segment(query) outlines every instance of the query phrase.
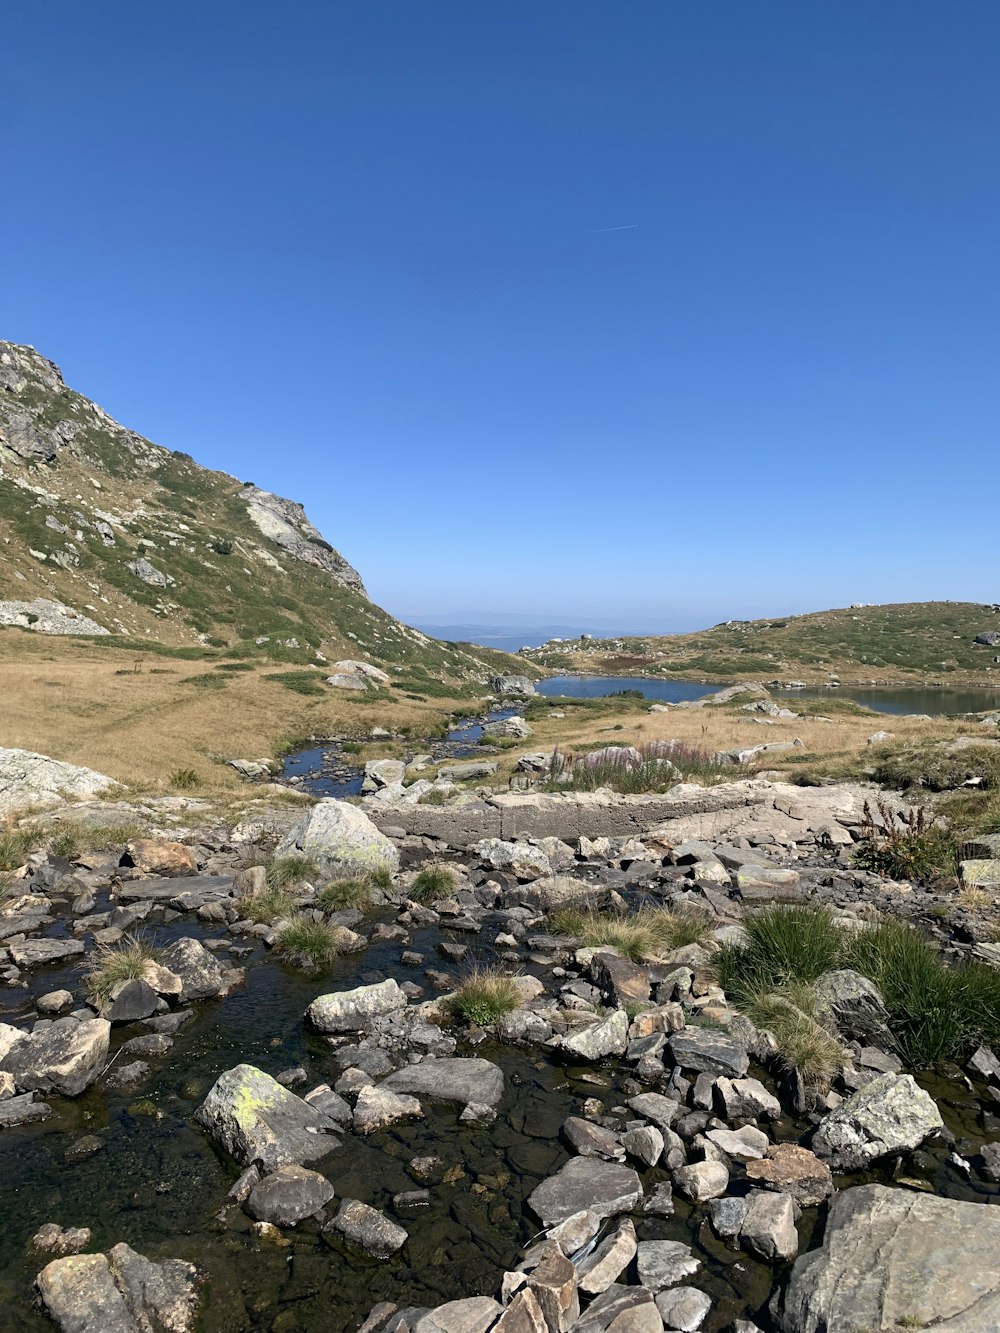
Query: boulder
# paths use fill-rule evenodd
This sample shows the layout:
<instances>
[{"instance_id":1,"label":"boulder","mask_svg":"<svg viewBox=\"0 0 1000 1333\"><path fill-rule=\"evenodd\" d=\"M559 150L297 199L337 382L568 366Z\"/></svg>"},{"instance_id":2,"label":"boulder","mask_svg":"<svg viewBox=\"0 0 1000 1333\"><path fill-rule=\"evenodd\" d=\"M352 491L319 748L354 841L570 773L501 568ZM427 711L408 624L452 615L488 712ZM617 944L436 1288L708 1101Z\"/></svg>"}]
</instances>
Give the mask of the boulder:
<instances>
[{"instance_id":1,"label":"boulder","mask_svg":"<svg viewBox=\"0 0 1000 1333\"><path fill-rule=\"evenodd\" d=\"M642 1185L636 1172L632 1168L591 1158L576 1157L571 1159L555 1174L536 1187L527 1200L529 1206L546 1228L584 1210L588 1210L600 1219L628 1212L642 1199Z\"/></svg>"},{"instance_id":2,"label":"boulder","mask_svg":"<svg viewBox=\"0 0 1000 1333\"><path fill-rule=\"evenodd\" d=\"M311 1003L306 1011L306 1019L318 1032L331 1033L367 1030L376 1018L405 1009L408 999L394 978L390 978L382 982L320 996Z\"/></svg>"},{"instance_id":3,"label":"boulder","mask_svg":"<svg viewBox=\"0 0 1000 1333\"><path fill-rule=\"evenodd\" d=\"M729 1172L725 1165L718 1161L708 1160L680 1167L674 1172L674 1181L681 1193L694 1202L703 1202L720 1197L726 1192L729 1184Z\"/></svg>"},{"instance_id":4,"label":"boulder","mask_svg":"<svg viewBox=\"0 0 1000 1333\"><path fill-rule=\"evenodd\" d=\"M601 1021L578 1030L561 1040L561 1049L570 1056L587 1061L595 1061L611 1055L623 1055L627 1047L629 1022L626 1011L616 1009Z\"/></svg>"},{"instance_id":5,"label":"boulder","mask_svg":"<svg viewBox=\"0 0 1000 1333\"><path fill-rule=\"evenodd\" d=\"M640 1283L645 1287L655 1292L678 1284L695 1273L700 1266L700 1261L694 1257L691 1247L681 1242L665 1240L640 1241L637 1250L637 1270Z\"/></svg>"},{"instance_id":6,"label":"boulder","mask_svg":"<svg viewBox=\"0 0 1000 1333\"><path fill-rule=\"evenodd\" d=\"M614 1284L604 1293L595 1299L573 1329L573 1333L663 1333L663 1321L656 1307L652 1293L641 1287Z\"/></svg>"},{"instance_id":7,"label":"boulder","mask_svg":"<svg viewBox=\"0 0 1000 1333\"><path fill-rule=\"evenodd\" d=\"M669 1041L669 1053L674 1063L682 1069L709 1073L739 1079L745 1075L749 1067L749 1057L746 1049L732 1038L714 1029L689 1027L671 1035Z\"/></svg>"},{"instance_id":8,"label":"boulder","mask_svg":"<svg viewBox=\"0 0 1000 1333\"><path fill-rule=\"evenodd\" d=\"M787 1261L795 1257L798 1249L798 1237L795 1225L795 1204L790 1194L755 1191L750 1194L739 1234L741 1245L766 1262Z\"/></svg>"},{"instance_id":9,"label":"boulder","mask_svg":"<svg viewBox=\"0 0 1000 1333\"><path fill-rule=\"evenodd\" d=\"M533 730L523 717L517 716L486 723L482 728L483 734L490 737L517 739L529 739L533 734Z\"/></svg>"},{"instance_id":10,"label":"boulder","mask_svg":"<svg viewBox=\"0 0 1000 1333\"><path fill-rule=\"evenodd\" d=\"M408 1234L404 1228L393 1222L378 1210L357 1200L349 1199L343 1201L337 1216L324 1228L325 1232L336 1231L374 1257L387 1258L401 1249L408 1239Z\"/></svg>"},{"instance_id":11,"label":"boulder","mask_svg":"<svg viewBox=\"0 0 1000 1333\"><path fill-rule=\"evenodd\" d=\"M75 939L62 938L60 939L29 939L9 945L9 951L14 963L21 967L51 964L82 955L85 951L83 942Z\"/></svg>"},{"instance_id":12,"label":"boulder","mask_svg":"<svg viewBox=\"0 0 1000 1333\"><path fill-rule=\"evenodd\" d=\"M276 857L303 855L321 863L326 870L351 875L377 870L387 870L393 874L399 867L399 855L395 846L358 807L333 799L326 799L318 802L301 821L294 826L277 846Z\"/></svg>"},{"instance_id":13,"label":"boulder","mask_svg":"<svg viewBox=\"0 0 1000 1333\"><path fill-rule=\"evenodd\" d=\"M775 1119L781 1116L781 1103L759 1080L753 1078L731 1079L723 1077L714 1081L714 1093L718 1111L727 1120L737 1123L753 1122L759 1118Z\"/></svg>"},{"instance_id":14,"label":"boulder","mask_svg":"<svg viewBox=\"0 0 1000 1333\"><path fill-rule=\"evenodd\" d=\"M195 1115L195 1121L244 1168L257 1163L264 1172L273 1172L284 1165L298 1165L324 1157L339 1145L340 1140L333 1135L338 1126L330 1117L283 1087L267 1074L251 1065L241 1064L221 1074Z\"/></svg>"},{"instance_id":15,"label":"boulder","mask_svg":"<svg viewBox=\"0 0 1000 1333\"><path fill-rule=\"evenodd\" d=\"M696 1288L687 1286L679 1286L660 1293L656 1298L656 1308L663 1321L664 1328L682 1333L696 1333L701 1327L711 1308L711 1299L707 1294Z\"/></svg>"},{"instance_id":16,"label":"boulder","mask_svg":"<svg viewBox=\"0 0 1000 1333\"><path fill-rule=\"evenodd\" d=\"M56 760L44 755L18 748L0 748L0 814L5 814L27 805L61 805L69 796L90 799L115 784L115 779L94 770Z\"/></svg>"},{"instance_id":17,"label":"boulder","mask_svg":"<svg viewBox=\"0 0 1000 1333\"><path fill-rule=\"evenodd\" d=\"M247 1211L254 1219L282 1226L292 1226L318 1212L334 1197L335 1191L326 1178L317 1172L295 1165L285 1165L261 1179L251 1191L245 1205Z\"/></svg>"},{"instance_id":18,"label":"boulder","mask_svg":"<svg viewBox=\"0 0 1000 1333\"><path fill-rule=\"evenodd\" d=\"M827 1160L834 1171L860 1171L885 1155L915 1149L931 1134L943 1127L943 1121L934 1100L918 1086L912 1076L887 1073L877 1077L853 1094L822 1120L813 1138L812 1147L817 1155Z\"/></svg>"},{"instance_id":19,"label":"boulder","mask_svg":"<svg viewBox=\"0 0 1000 1333\"><path fill-rule=\"evenodd\" d=\"M420 1103L416 1098L391 1092L383 1086L371 1086L360 1089L353 1113L353 1128L356 1133L367 1134L403 1120L422 1118L423 1112Z\"/></svg>"},{"instance_id":20,"label":"boulder","mask_svg":"<svg viewBox=\"0 0 1000 1333\"><path fill-rule=\"evenodd\" d=\"M625 1218L619 1224L616 1230L587 1256L577 1264L579 1287L582 1292L592 1296L604 1292L621 1274L635 1256L637 1248L636 1231L631 1219Z\"/></svg>"},{"instance_id":21,"label":"boulder","mask_svg":"<svg viewBox=\"0 0 1000 1333\"><path fill-rule=\"evenodd\" d=\"M179 877L196 874L198 868L196 859L191 849L181 843L164 839L148 838L130 841L126 846L122 864L131 866L146 873L171 877Z\"/></svg>"},{"instance_id":22,"label":"boulder","mask_svg":"<svg viewBox=\"0 0 1000 1333\"><path fill-rule=\"evenodd\" d=\"M23 1091L53 1092L72 1097L78 1095L96 1079L104 1067L108 1055L111 1025L102 1018L80 1020L67 1016L54 1022L13 1045L3 1060L3 1068L13 1075L17 1088Z\"/></svg>"},{"instance_id":23,"label":"boulder","mask_svg":"<svg viewBox=\"0 0 1000 1333\"><path fill-rule=\"evenodd\" d=\"M472 1297L449 1302L423 1315L413 1326L413 1333L486 1333L503 1313L503 1308L497 1301L487 1297Z\"/></svg>"},{"instance_id":24,"label":"boulder","mask_svg":"<svg viewBox=\"0 0 1000 1333\"><path fill-rule=\"evenodd\" d=\"M365 764L362 792L371 792L402 783L406 770L406 766L403 761L389 758L370 761Z\"/></svg>"},{"instance_id":25,"label":"boulder","mask_svg":"<svg viewBox=\"0 0 1000 1333\"><path fill-rule=\"evenodd\" d=\"M467 1107L489 1107L495 1109L503 1096L505 1084L503 1072L498 1066L484 1059L455 1057L426 1059L415 1065L408 1065L392 1074L382 1082L381 1087L390 1091L463 1104Z\"/></svg>"},{"instance_id":26,"label":"boulder","mask_svg":"<svg viewBox=\"0 0 1000 1333\"><path fill-rule=\"evenodd\" d=\"M535 695L537 692L530 678L522 675L503 674L492 677L490 681L490 687L495 694L502 695Z\"/></svg>"},{"instance_id":27,"label":"boulder","mask_svg":"<svg viewBox=\"0 0 1000 1333\"><path fill-rule=\"evenodd\" d=\"M569 1144L580 1156L601 1158L610 1161L624 1161L625 1150L616 1133L609 1129L577 1116L571 1116L564 1122L561 1133Z\"/></svg>"},{"instance_id":28,"label":"boulder","mask_svg":"<svg viewBox=\"0 0 1000 1333\"><path fill-rule=\"evenodd\" d=\"M106 1254L75 1255L51 1261L38 1276L35 1283L46 1311L64 1333L192 1333L198 1313L197 1269L182 1260L150 1261L124 1244L118 1244Z\"/></svg>"},{"instance_id":29,"label":"boulder","mask_svg":"<svg viewBox=\"0 0 1000 1333\"><path fill-rule=\"evenodd\" d=\"M196 938L182 937L174 942L164 953L160 961L161 968L179 978L182 986L176 997L183 1003L196 999L209 998L226 994L242 981L244 975L241 970L223 966ZM154 981L148 981L154 989L158 989Z\"/></svg>"},{"instance_id":30,"label":"boulder","mask_svg":"<svg viewBox=\"0 0 1000 1333\"><path fill-rule=\"evenodd\" d=\"M830 1206L822 1246L796 1259L777 1319L782 1333L820 1333L842 1329L898 1330L942 1327L954 1333L993 1333L1000 1325L1000 1211L994 1207L876 1185L867 1185L839 1192Z\"/></svg>"},{"instance_id":31,"label":"boulder","mask_svg":"<svg viewBox=\"0 0 1000 1333\"><path fill-rule=\"evenodd\" d=\"M114 987L109 998L101 1007L101 1016L111 1023L127 1023L142 1020L155 1014L160 1001L158 993L142 978L134 978L120 983Z\"/></svg>"},{"instance_id":32,"label":"boulder","mask_svg":"<svg viewBox=\"0 0 1000 1333\"><path fill-rule=\"evenodd\" d=\"M552 868L548 856L540 849L522 841L509 842L496 838L488 838L480 841L475 848L481 860L493 869L510 873L520 880L529 881L550 876Z\"/></svg>"}]
</instances>

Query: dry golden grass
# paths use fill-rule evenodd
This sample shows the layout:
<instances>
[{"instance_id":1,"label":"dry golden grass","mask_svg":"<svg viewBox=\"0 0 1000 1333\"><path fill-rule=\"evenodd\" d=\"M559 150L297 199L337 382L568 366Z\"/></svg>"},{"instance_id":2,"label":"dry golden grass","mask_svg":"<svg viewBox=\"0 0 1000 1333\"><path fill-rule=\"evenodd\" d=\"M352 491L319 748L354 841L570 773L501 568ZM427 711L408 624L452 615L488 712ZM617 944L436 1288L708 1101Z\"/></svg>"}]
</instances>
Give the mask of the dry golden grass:
<instances>
[{"instance_id":1,"label":"dry golden grass","mask_svg":"<svg viewBox=\"0 0 1000 1333\"><path fill-rule=\"evenodd\" d=\"M882 729L890 731L898 742L913 743L952 738L960 734L983 735L975 725L944 719L923 720L873 714L833 713L830 722L807 716L794 720L774 719L774 726L761 725L750 715L722 708L674 709L666 713L630 712L587 719L550 720L532 717L533 738L516 749L495 756L501 764L501 780L493 785L505 785L521 754L532 752L550 752L558 746L563 751L600 742L609 745L635 745L658 741L677 741L713 752L801 738L805 746L789 755L780 752L760 757L761 765L790 774L805 770L835 775L857 762L859 756L876 760L879 746L867 746L867 738ZM731 771L734 780L742 775L736 765ZM794 699L786 705L794 708Z\"/></svg>"},{"instance_id":2,"label":"dry golden grass","mask_svg":"<svg viewBox=\"0 0 1000 1333\"><path fill-rule=\"evenodd\" d=\"M130 786L168 791L172 772L189 768L197 775L196 795L239 788L243 782L221 759L272 757L292 738L311 735L364 734L377 725L391 730L411 726L416 734L429 731L447 708L459 706L460 700L352 702L338 698L333 691L318 697L297 694L264 676L277 670L272 663L239 673L215 672L213 663L149 655L133 674L138 654L76 642L0 632L0 745L24 748L102 771ZM206 689L188 683L190 678L207 674L225 679L223 687Z\"/></svg>"}]
</instances>

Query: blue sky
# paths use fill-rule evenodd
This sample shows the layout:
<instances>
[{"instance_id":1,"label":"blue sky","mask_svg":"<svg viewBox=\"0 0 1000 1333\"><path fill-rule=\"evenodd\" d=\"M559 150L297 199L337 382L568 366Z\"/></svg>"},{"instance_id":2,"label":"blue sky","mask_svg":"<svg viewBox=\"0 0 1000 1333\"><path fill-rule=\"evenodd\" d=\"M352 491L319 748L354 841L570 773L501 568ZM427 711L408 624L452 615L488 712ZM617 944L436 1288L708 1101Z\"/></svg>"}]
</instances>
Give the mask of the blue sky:
<instances>
[{"instance_id":1,"label":"blue sky","mask_svg":"<svg viewBox=\"0 0 1000 1333\"><path fill-rule=\"evenodd\" d=\"M150 438L303 502L321 529L363 572L373 597L396 614L534 615L661 627L867 601L997 597L997 481L1000 9L993 0L795 3L420 0L170 3L48 0L4 15L0 336L34 344L62 366L68 381Z\"/></svg>"}]
</instances>

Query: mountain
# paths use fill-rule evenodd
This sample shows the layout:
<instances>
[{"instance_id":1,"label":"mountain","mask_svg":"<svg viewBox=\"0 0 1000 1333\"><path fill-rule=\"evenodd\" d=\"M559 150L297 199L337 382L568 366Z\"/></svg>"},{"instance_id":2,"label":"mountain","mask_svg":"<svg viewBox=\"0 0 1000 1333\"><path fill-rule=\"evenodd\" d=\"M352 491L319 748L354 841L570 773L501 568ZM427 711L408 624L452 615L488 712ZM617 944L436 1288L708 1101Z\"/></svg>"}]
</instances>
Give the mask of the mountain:
<instances>
[{"instance_id":1,"label":"mountain","mask_svg":"<svg viewBox=\"0 0 1000 1333\"><path fill-rule=\"evenodd\" d=\"M443 678L482 682L495 669L509 664L505 656L443 643L394 619L369 600L360 574L311 524L302 506L230 475L200 467L189 455L156 445L112 419L103 409L66 385L57 366L30 347L0 341L0 624L17 624L52 634L86 635L130 646L226 650L227 655L305 663L347 657L400 667L418 684Z\"/></svg>"},{"instance_id":2,"label":"mountain","mask_svg":"<svg viewBox=\"0 0 1000 1333\"><path fill-rule=\"evenodd\" d=\"M530 660L554 669L583 671L601 674L654 673L697 679L799 679L808 683L827 684L833 676L845 684L867 682L913 684L1000 684L1000 605L971 602L919 602L877 605L858 605L801 615L752 620L731 620L694 634L621 638L572 643L550 643L530 653Z\"/></svg>"}]
</instances>

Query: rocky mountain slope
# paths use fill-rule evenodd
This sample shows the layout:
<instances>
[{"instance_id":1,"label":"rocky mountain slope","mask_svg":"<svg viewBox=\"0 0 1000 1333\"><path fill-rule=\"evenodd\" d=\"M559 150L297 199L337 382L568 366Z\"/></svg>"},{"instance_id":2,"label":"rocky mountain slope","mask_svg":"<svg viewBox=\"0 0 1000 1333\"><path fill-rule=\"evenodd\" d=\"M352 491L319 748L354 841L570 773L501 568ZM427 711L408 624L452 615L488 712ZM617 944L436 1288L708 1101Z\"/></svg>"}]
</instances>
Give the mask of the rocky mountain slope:
<instances>
[{"instance_id":1,"label":"rocky mountain slope","mask_svg":"<svg viewBox=\"0 0 1000 1333\"><path fill-rule=\"evenodd\" d=\"M394 620L369 600L360 574L311 524L302 506L221 472L204 469L189 456L149 442L66 385L58 368L31 347L0 343L0 622L46 632L156 644L227 649L232 655L306 662L343 656L407 666L421 675L479 678L510 661L505 656L444 645Z\"/></svg>"}]
</instances>

